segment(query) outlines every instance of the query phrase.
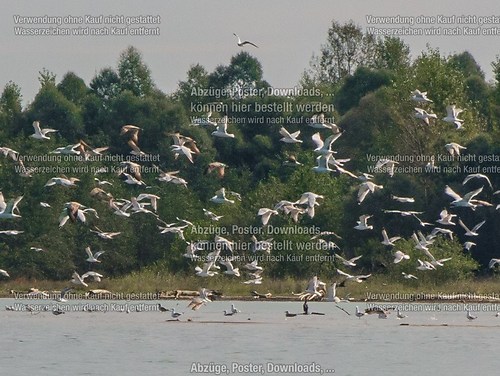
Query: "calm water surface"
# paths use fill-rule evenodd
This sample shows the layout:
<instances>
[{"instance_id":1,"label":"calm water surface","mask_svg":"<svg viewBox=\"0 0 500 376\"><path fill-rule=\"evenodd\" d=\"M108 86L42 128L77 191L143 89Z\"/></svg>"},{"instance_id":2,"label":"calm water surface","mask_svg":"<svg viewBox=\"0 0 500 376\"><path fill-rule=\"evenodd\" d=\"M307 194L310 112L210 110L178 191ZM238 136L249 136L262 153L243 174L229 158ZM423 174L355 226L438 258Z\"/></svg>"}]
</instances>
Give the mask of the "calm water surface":
<instances>
[{"instance_id":1,"label":"calm water surface","mask_svg":"<svg viewBox=\"0 0 500 376\"><path fill-rule=\"evenodd\" d=\"M268 364L300 367L314 363L326 374L385 376L393 374L408 375L497 375L500 363L497 351L500 334L500 317L494 317L498 307L491 305L469 305L477 319L473 321L466 320L464 304L401 304L408 317L399 321L394 311L387 319L379 319L375 315L358 318L354 317L355 307L366 308L366 303L343 303L339 305L352 315L348 315L331 303L309 303L309 311L326 314L285 318L284 311L301 312L303 306L297 302L233 302L242 313L226 318L221 311L229 309L232 302L212 302L195 312L186 310L187 301L161 301L162 305L184 313L180 322L172 322L169 312L164 313L157 311L157 302L117 301L71 301L67 303L58 303L45 300L26 300L0 299L1 336L0 375L171 375L175 376L197 374L192 363L210 366L208 375L214 375L227 366L227 374L238 375L248 366L262 367L262 373L250 372L245 374L294 375L293 370L283 372L276 368L267 368ZM4 307L17 304L16 309L22 309L25 303L33 304L35 309L58 304L68 313L56 316L49 312L6 311ZM100 310L95 312L81 311L87 303ZM129 313L119 311L127 308ZM312 372L300 374L321 374Z\"/></svg>"}]
</instances>

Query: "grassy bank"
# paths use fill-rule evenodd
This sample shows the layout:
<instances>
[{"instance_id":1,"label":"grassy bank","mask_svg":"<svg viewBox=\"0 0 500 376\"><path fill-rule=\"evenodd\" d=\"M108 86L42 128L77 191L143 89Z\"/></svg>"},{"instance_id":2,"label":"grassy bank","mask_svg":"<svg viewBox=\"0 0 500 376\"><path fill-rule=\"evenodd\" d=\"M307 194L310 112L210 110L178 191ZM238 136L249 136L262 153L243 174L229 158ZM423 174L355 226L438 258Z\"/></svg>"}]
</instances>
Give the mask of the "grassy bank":
<instances>
[{"instance_id":1,"label":"grassy bank","mask_svg":"<svg viewBox=\"0 0 500 376\"><path fill-rule=\"evenodd\" d=\"M83 292L90 289L105 289L117 294L148 293L165 292L175 290L198 290L202 287L221 291L225 296L244 297L249 297L251 292L255 290L261 293L270 293L274 296L292 296L305 290L308 284L307 280L290 278L282 279L274 279L264 278L262 285L243 285L241 278L224 276L217 276L210 278L202 278L194 276L179 276L167 273L160 273L149 270L144 270L121 277L106 279L99 283L90 283L88 288L74 288ZM344 287L337 287L337 296L343 298L347 296L356 300L375 299L403 296L412 294L437 296L439 294L468 294L500 296L500 279L495 277L479 278L455 281L444 284L437 284L415 280L392 281L388 277L379 275L369 278L365 283L347 282ZM13 296L8 291L26 292L31 288L36 288L42 291L53 291L60 290L72 284L68 281L32 280L18 279L2 280L0 290L1 297Z\"/></svg>"}]
</instances>

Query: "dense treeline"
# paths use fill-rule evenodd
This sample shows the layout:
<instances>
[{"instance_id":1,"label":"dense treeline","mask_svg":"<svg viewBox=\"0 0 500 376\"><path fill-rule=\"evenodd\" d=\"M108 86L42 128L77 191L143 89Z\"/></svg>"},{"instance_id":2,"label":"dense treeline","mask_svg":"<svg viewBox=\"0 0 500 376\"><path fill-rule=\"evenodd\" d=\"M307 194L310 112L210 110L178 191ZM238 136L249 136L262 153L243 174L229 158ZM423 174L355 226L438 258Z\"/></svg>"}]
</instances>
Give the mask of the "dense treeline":
<instances>
[{"instance_id":1,"label":"dense treeline","mask_svg":"<svg viewBox=\"0 0 500 376\"><path fill-rule=\"evenodd\" d=\"M484 185L480 198L495 205L498 199L484 182L476 179L462 186L468 168L498 166L500 106L500 60L492 64L496 82L487 83L483 72L468 51L447 57L430 48L412 59L408 47L398 38L375 39L353 24L333 23L325 43L291 95L267 95L273 84L266 81L260 61L245 51L236 54L229 63L208 72L200 63L192 66L171 96L158 90L138 50L131 46L121 54L117 68L104 68L87 84L75 73L69 72L60 79L44 68L39 74L40 88L34 100L23 109L20 87L11 82L6 85L0 99L0 145L20 152L26 167L69 168L68 176L80 178L76 188L44 187L48 179L62 174L34 173L32 177L20 176L13 161L3 157L0 168L0 189L7 200L23 194L20 205L21 219L0 221L0 230L22 230L18 236L0 235L0 266L14 277L68 279L73 270L87 270L85 247L106 252L97 268L108 276L121 275L154 263L174 273L194 274L194 266L202 264L182 257L187 244L177 236L160 233L155 216L139 213L125 219L115 216L107 203L88 194L96 185L95 177L112 182L112 186L101 187L117 198L127 199L145 192L160 196L157 215L166 223L178 222L177 217L193 222L197 226L262 227L257 212L262 207L272 208L280 200L296 201L305 191L323 195L313 219L303 214L297 227L337 232L343 239L328 237L340 247L334 251L349 258L360 254L359 270L397 274L415 272L416 259L426 257L415 249L410 235L418 230L429 233L432 227L421 227L416 218L384 213L383 209L424 211L418 218L433 224L452 199L443 193L446 184L461 194ZM498 256L500 219L494 206L451 210L470 226L486 219L471 251L463 250L464 232L457 225L453 239L440 236L430 249L436 258L453 257L446 266L421 278L434 278L437 282L485 272L489 258ZM374 182L385 187L357 203L358 180L341 173L319 174L311 170L316 164L312 135L319 131L306 125L321 104L327 118L333 118L344 133L334 144L335 158L351 158L343 167L356 174L370 171L377 161L369 156L405 156L400 167L423 168L421 173L375 173ZM140 127L139 146L151 158L141 161L146 188L125 184L116 172L117 161L130 158L130 148L119 130L127 123ZM335 276L336 261L285 262L263 262L265 275L274 277L322 275ZM110 146L105 155L118 157L88 162L61 159L30 161L29 156L50 156L49 152L81 140L94 147ZM257 238L273 238L277 242L292 241L291 249L273 250L272 255L331 254L333 250L301 250L296 244L315 243L309 234L269 234L264 233ZM87 215L87 223L69 223L59 230L58 219L65 202L75 201L97 210L99 218ZM182 156L176 159L170 148L175 131L195 139L200 152L192 164ZM193 118L203 117L209 110L215 120L227 114L233 139L212 138L213 127L191 125ZM414 107L422 106L409 99L414 89L426 90L433 101L425 106L439 118L427 125L415 117ZM392 252L380 243L383 226L391 234L406 238L395 246L411 256L411 260L394 266ZM465 153L477 156L475 161L439 160L448 153L443 145L452 142L468 147ZM231 205L215 205L208 200L222 187L241 194L243 200ZM176 171L188 182L187 187L159 182L155 166L164 171ZM463 130L441 120L449 104L462 108ZM59 130L49 140L31 139L35 119L44 127ZM301 145L280 143L282 125L290 132L300 130ZM360 231L353 229L360 215L372 214L373 231ZM218 161L229 165L223 178L205 172L209 163ZM297 229L289 216L271 216L270 224L274 227ZM112 240L102 240L89 230L95 227L123 233ZM187 241L213 239L213 235L199 234L188 227L184 233ZM250 234L230 233L227 237L236 242L250 242ZM401 204L391 199L391 195L415 197L415 204ZM424 167L432 155L441 172L428 172ZM215 223L203 214L203 207L224 217ZM495 189L500 189L499 173L487 173ZM108 166L108 173L93 174L101 166ZM30 247L42 247L48 252L34 252ZM301 165L286 163L293 156ZM39 202L48 202L52 208L42 208ZM492 161L478 160L487 155ZM320 131L324 140L329 132Z\"/></svg>"}]
</instances>

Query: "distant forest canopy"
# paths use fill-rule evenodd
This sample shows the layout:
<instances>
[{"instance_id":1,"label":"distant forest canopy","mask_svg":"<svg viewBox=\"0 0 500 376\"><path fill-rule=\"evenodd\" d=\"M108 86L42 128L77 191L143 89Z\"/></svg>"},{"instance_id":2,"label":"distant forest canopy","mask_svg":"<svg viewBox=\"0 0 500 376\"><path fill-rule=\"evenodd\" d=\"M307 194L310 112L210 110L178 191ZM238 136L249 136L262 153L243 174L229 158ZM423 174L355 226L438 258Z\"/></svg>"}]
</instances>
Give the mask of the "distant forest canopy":
<instances>
[{"instance_id":1,"label":"distant forest canopy","mask_svg":"<svg viewBox=\"0 0 500 376\"><path fill-rule=\"evenodd\" d=\"M486 221L475 238L466 236L460 225L449 226L454 236L439 234L428 250L437 258L452 257L444 266L421 277L439 282L493 273L487 268L489 259L500 256L500 212L494 209L500 201L500 195L493 194L500 186L499 172L494 169L500 165L500 58L491 64L496 82L486 82L484 73L468 51L444 57L437 49L429 48L412 59L408 45L394 37L376 38L351 22L344 24L333 22L325 41L294 89L275 91L265 77L261 63L245 49L209 73L200 62L191 66L175 92L169 96L158 89L138 48L130 47L121 53L116 68L103 68L87 85L75 72L68 72L60 79L44 67L39 74L40 88L32 103L23 109L21 89L13 82L6 83L0 98L0 145L17 151L26 168L35 168L32 177L21 176L17 162L0 156L0 189L6 201L24 195L19 207L22 219L0 219L0 229L25 231L17 236L0 234L0 268L8 270L11 277L69 279L73 271L88 271L85 248L105 252L96 268L107 276L116 276L152 266L183 275L194 275L194 267L204 263L184 257L186 241L213 240L214 234L201 234L188 226L184 231L185 241L173 233L160 234L157 217L139 212L125 219L114 214L107 200L89 194L97 185L95 177L113 184L100 187L118 200L149 193L159 196L157 216L169 225L185 219L202 228L228 227L227 239L241 243L252 241L244 229L263 228L258 240L270 238L286 247L270 251L275 255L330 255L334 252L349 258L362 254L356 271L382 273L399 278L402 272L415 273L418 260L427 256L416 248L411 235L419 231L428 236L445 207L471 228L482 220ZM318 173L312 170L317 165L312 136L319 131L323 140L332 132L311 128L311 118L321 112L344 133L333 145L335 159L349 159L343 167L356 175L369 172L383 189L370 193L362 203L358 203L359 180L340 172ZM322 260L298 262L262 260L266 278L334 276L343 263ZM322 195L313 218L304 213L297 224L287 215L272 215L269 225L290 230L268 234L257 214L259 208L272 208L281 200L297 201L305 191ZM117 172L120 162L134 157L121 130L127 123L141 128L137 146L150 157L136 160L142 165L142 178L148 187L127 185ZM103 159L84 161L49 158L51 150L83 141L93 147L110 146ZM99 219L88 212L86 224L71 221L59 229L59 217L65 203L76 201L97 211ZM494 204L475 208L450 208L452 198L444 193L447 185L461 195L483 186L478 199ZM193 156L194 164L181 154L177 159L171 149L176 131L195 140L200 153ZM305 249L303 245L318 243L301 227L313 231L333 231L342 238L324 237L338 245L338 249ZM196 119L207 118L207 112L216 123L228 115L228 130L235 138L213 138L214 126L197 123ZM216 205L209 199L221 188L241 194L242 200L231 204ZM400 160L394 176L373 169L378 159L386 157ZM51 177L62 176L57 170L79 179L75 187L44 186ZM462 128L443 120L450 104L462 109ZM163 171L176 171L188 186L160 182L158 168ZM44 140L32 139L34 121L39 121L41 127L59 130ZM300 130L300 143L280 143L282 126L292 133ZM373 230L354 230L360 215L372 215ZM392 236L402 236L393 249L381 244L383 227ZM463 146L463 159L452 158L444 145L454 142ZM223 178L207 171L208 164L218 161L227 165ZM96 228L122 233L113 240L102 240L92 231ZM415 115L415 106L438 116L427 124ZM491 181L493 189L482 179L472 179L462 186L463 179L471 173L485 173ZM427 93L432 102L418 103L410 98L416 89ZM393 254L398 249L410 255L412 259L394 265ZM382 210L412 210L423 214L402 216ZM414 197L415 203L396 202L391 196ZM223 217L217 222L204 215L203 208ZM477 244L467 251L463 245L468 240ZM433 156L436 170L425 168ZM252 255L252 251L238 250L236 255ZM47 252L34 252L30 247L41 247ZM108 172L94 174L103 165ZM40 202L48 203L50 208L41 207ZM419 221L433 223L423 227Z\"/></svg>"}]
</instances>

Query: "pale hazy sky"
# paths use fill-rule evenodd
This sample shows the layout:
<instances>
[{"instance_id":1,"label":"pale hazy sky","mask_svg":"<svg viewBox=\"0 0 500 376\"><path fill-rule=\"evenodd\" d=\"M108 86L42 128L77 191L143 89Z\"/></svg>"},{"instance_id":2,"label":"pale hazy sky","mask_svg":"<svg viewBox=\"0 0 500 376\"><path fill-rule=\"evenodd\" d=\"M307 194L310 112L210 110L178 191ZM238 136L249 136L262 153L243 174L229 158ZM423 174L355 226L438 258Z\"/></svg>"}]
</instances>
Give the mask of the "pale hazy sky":
<instances>
[{"instance_id":1,"label":"pale hazy sky","mask_svg":"<svg viewBox=\"0 0 500 376\"><path fill-rule=\"evenodd\" d=\"M328 29L333 19L342 22L352 19L363 28L367 26L367 15L380 16L426 16L453 15L500 16L500 3L496 0L486 0L475 3L466 0L440 1L421 0L416 2L393 0L371 0L345 1L323 0L312 1L258 0L200 0L86 1L48 0L44 1L16 0L2 0L0 4L0 88L11 80L21 86L25 102L31 101L39 88L38 73L44 67L57 74L58 81L67 71L73 71L88 83L99 70L107 66L115 67L120 53L129 45L137 47L142 53L145 61L151 69L155 83L162 91L169 93L175 90L179 81L184 79L191 64L200 63L210 72L219 64L228 64L231 57L239 51L233 32L259 45L259 49L247 48L263 65L265 79L274 87L292 87L296 85L304 69L308 67L311 56L325 42ZM48 25L14 25L14 15L27 16L49 16L122 15L126 16L159 15L162 19L160 25L143 25L147 27L160 26L160 36L15 36L13 27L44 27ZM445 54L469 50L491 78L490 64L500 52L500 34L496 36L410 36L402 38L410 45L414 57L426 48L427 43L432 47L437 47ZM377 27L400 27L403 25L371 25ZM500 27L500 22L483 27ZM77 25L60 25L66 28ZM109 27L113 25L93 25Z\"/></svg>"}]
</instances>

